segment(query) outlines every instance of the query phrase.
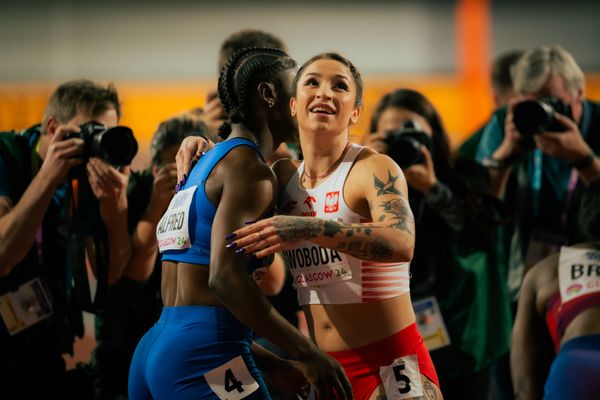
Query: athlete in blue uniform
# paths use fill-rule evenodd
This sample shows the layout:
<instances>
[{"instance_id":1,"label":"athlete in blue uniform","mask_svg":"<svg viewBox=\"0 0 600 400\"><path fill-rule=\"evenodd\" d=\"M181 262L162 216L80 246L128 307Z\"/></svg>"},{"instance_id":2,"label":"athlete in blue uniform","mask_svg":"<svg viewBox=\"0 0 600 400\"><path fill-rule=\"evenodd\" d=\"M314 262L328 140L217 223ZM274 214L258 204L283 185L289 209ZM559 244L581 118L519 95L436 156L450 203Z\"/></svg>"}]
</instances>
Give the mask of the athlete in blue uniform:
<instances>
[{"instance_id":1,"label":"athlete in blue uniform","mask_svg":"<svg viewBox=\"0 0 600 400\"><path fill-rule=\"evenodd\" d=\"M600 180L596 180L587 188L582 200L579 222L581 228L592 242L569 247L562 247L561 252L539 262L527 273L521 291L513 334L511 353L511 371L516 399L525 399L563 399L591 400L598 399L600 391L600 273L599 261L600 257Z\"/></svg>"},{"instance_id":2,"label":"athlete in blue uniform","mask_svg":"<svg viewBox=\"0 0 600 400\"><path fill-rule=\"evenodd\" d=\"M248 258L241 251L236 253L225 248L226 235L250 220L255 220L269 214L276 200L276 179L264 161L285 140L296 130L289 110L290 86L297 64L281 50L247 48L234 54L221 72L218 88L221 101L231 121L221 128L221 136L228 138L201 158L172 202L157 228L157 238L163 257L162 296L165 307L159 321L147 332L138 345L130 368L129 391L130 399L258 399L269 398L257 366L270 377L286 379L286 392L291 393L304 389L307 381L315 386L318 397L327 398L351 398L350 385L339 364L322 352L276 312L262 294L247 271ZM252 330L268 339L292 355L296 361L283 360L252 343Z\"/></svg>"}]
</instances>

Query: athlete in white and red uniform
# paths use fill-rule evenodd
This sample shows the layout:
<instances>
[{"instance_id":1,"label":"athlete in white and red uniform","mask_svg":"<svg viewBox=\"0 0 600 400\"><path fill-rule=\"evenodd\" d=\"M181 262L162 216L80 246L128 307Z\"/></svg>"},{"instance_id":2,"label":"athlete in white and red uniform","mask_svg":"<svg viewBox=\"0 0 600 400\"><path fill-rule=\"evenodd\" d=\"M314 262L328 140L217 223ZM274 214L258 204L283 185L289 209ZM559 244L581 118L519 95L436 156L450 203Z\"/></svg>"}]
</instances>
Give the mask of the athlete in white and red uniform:
<instances>
[{"instance_id":1,"label":"athlete in white and red uniform","mask_svg":"<svg viewBox=\"0 0 600 400\"><path fill-rule=\"evenodd\" d=\"M389 263L363 260L334 249L328 249L306 240L299 246L292 249L283 251L294 279L294 285L298 291L300 305L313 304L343 304L377 302L401 295L409 292L409 262ZM305 170L303 162L289 181L279 204L286 215L310 216L349 223L359 223L372 222L352 210L345 201L344 186L349 173L363 147L349 142L338 167L316 188L304 188L300 183Z\"/></svg>"},{"instance_id":2,"label":"athlete in white and red uniform","mask_svg":"<svg viewBox=\"0 0 600 400\"><path fill-rule=\"evenodd\" d=\"M304 162L282 161L273 166L279 178L281 197L279 201L281 215L253 223L229 235L229 247L253 257L262 257L279 251L287 256L313 340L342 364L351 382L355 399L403 399L414 398L441 399L436 372L416 326L409 291L409 263L414 249L414 223L407 199L407 185L401 170L389 157L377 153L372 149L351 144L348 135L349 126L357 121L361 108L362 85L359 73L349 61L338 54L329 53L317 56L305 63L296 76L295 93L290 102L292 113L297 118Z\"/></svg>"}]
</instances>

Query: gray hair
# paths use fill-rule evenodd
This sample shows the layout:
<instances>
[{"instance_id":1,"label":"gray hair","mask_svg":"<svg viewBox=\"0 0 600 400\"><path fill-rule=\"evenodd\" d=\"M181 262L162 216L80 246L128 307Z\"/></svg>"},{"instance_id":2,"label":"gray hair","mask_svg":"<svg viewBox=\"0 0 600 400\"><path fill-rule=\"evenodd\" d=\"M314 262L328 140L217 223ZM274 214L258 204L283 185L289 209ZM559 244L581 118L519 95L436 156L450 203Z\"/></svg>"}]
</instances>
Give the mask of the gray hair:
<instances>
[{"instance_id":1,"label":"gray hair","mask_svg":"<svg viewBox=\"0 0 600 400\"><path fill-rule=\"evenodd\" d=\"M584 88L584 76L582 71L571 54L557 44L553 46L542 46L527 50L511 70L515 91L520 94L533 93L539 91L553 73L557 74L563 78L568 89L575 94Z\"/></svg>"}]
</instances>

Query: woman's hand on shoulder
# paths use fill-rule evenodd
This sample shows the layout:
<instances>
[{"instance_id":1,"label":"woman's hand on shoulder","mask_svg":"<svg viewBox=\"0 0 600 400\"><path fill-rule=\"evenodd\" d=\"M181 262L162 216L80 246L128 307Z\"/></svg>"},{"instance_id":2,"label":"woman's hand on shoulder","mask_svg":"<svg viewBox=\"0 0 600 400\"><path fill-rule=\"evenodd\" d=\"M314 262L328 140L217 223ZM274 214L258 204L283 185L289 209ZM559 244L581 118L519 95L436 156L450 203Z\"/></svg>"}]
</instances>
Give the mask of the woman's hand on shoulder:
<instances>
[{"instance_id":1,"label":"woman's hand on shoulder","mask_svg":"<svg viewBox=\"0 0 600 400\"><path fill-rule=\"evenodd\" d=\"M404 170L405 177L409 185L416 190L422 193L426 194L435 186L437 179L431 154L425 146L421 145L421 153L423 157L423 162L412 165Z\"/></svg>"},{"instance_id":2,"label":"woman's hand on shoulder","mask_svg":"<svg viewBox=\"0 0 600 400\"><path fill-rule=\"evenodd\" d=\"M176 155L177 175L177 181L181 183L189 174L193 162L198 160L205 152L214 147L214 143L200 136L189 136L184 138Z\"/></svg>"}]
</instances>

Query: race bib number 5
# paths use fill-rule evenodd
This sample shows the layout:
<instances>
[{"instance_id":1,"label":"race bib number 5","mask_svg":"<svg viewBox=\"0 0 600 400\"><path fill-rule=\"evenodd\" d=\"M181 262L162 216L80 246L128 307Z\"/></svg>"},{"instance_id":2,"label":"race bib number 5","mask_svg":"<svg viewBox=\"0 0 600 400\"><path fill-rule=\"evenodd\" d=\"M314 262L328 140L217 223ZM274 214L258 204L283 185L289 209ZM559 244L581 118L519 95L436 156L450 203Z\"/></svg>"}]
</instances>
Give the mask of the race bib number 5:
<instances>
[{"instance_id":1,"label":"race bib number 5","mask_svg":"<svg viewBox=\"0 0 600 400\"><path fill-rule=\"evenodd\" d=\"M241 356L239 356L222 365L208 372L204 376L209 386L219 399L224 400L239 400L248 396L260 387L248 370Z\"/></svg>"},{"instance_id":2,"label":"race bib number 5","mask_svg":"<svg viewBox=\"0 0 600 400\"><path fill-rule=\"evenodd\" d=\"M198 186L193 186L177 193L172 199L167 210L159 222L156 232L159 250L161 253L167 250L181 250L191 247L188 224L190 209L194 194Z\"/></svg>"},{"instance_id":3,"label":"race bib number 5","mask_svg":"<svg viewBox=\"0 0 600 400\"><path fill-rule=\"evenodd\" d=\"M418 360L416 355L409 355L395 359L391 365L380 368L380 376L384 385L386 395L388 400L407 399L423 396L423 391L420 373L418 366Z\"/></svg>"}]
</instances>

